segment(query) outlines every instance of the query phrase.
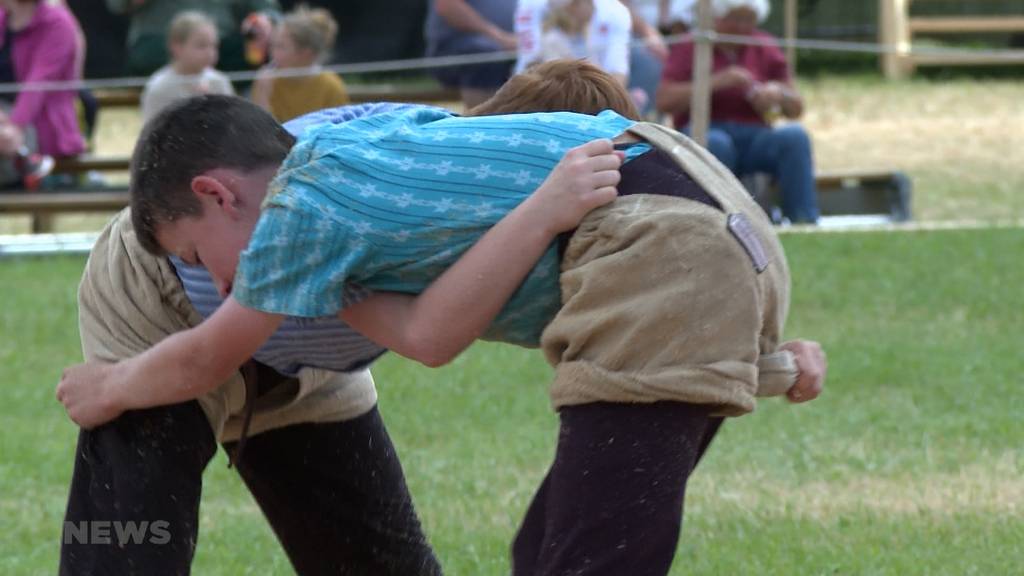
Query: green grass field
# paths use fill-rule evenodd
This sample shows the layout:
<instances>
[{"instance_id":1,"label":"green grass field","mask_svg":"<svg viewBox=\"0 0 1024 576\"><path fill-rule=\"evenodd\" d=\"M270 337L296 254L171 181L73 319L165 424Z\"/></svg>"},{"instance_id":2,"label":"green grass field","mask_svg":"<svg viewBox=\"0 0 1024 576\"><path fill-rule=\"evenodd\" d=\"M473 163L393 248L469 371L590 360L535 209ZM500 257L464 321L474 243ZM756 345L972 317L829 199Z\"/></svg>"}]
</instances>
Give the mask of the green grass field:
<instances>
[{"instance_id":1,"label":"green grass field","mask_svg":"<svg viewBox=\"0 0 1024 576\"><path fill-rule=\"evenodd\" d=\"M1024 230L794 235L783 237L794 273L794 301L787 336L820 339L829 353L830 374L825 393L816 403L794 407L778 401L764 401L754 415L728 422L690 484L684 530L673 574L986 575L1019 574L1024 567L1024 376L1020 331L1024 323ZM426 527L449 575L486 576L508 573L507 545L552 453L557 420L548 409L545 388L549 370L536 352L493 345L477 345L447 368L432 371L396 357L385 358L374 367L384 412ZM62 366L79 360L74 295L83 260L76 257L0 261L0 387L0 575L54 574L76 431L52 396ZM204 575L289 574L291 569L250 497L220 455L208 471L195 573Z\"/></svg>"}]
</instances>

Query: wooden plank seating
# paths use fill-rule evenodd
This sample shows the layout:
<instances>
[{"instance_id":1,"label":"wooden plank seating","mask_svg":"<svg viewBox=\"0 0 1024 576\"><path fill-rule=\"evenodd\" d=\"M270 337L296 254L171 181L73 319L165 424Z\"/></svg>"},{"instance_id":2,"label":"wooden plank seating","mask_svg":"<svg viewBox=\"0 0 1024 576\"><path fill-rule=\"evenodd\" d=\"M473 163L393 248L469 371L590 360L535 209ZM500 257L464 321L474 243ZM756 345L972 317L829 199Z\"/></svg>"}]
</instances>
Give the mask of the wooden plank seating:
<instances>
[{"instance_id":1,"label":"wooden plank seating","mask_svg":"<svg viewBox=\"0 0 1024 576\"><path fill-rule=\"evenodd\" d=\"M65 190L54 192L47 191L30 193L20 192L0 193L0 214L32 214L32 233L52 232L52 216L59 213L76 212L116 212L129 204L129 194L126 188L103 190Z\"/></svg>"},{"instance_id":2,"label":"wooden plank seating","mask_svg":"<svg viewBox=\"0 0 1024 576\"><path fill-rule=\"evenodd\" d=\"M821 216L856 215L880 215L893 222L903 222L911 219L912 181L901 171L875 169L871 170L848 170L817 173L815 178ZM777 186L765 173L743 178L744 184L758 203L771 215L780 204L781 196Z\"/></svg>"},{"instance_id":3,"label":"wooden plank seating","mask_svg":"<svg viewBox=\"0 0 1024 576\"><path fill-rule=\"evenodd\" d=\"M54 173L81 174L92 171L109 172L128 171L130 167L130 156L98 156L90 154L84 154L74 157L66 157L57 159L54 168Z\"/></svg>"},{"instance_id":4,"label":"wooden plank seating","mask_svg":"<svg viewBox=\"0 0 1024 576\"><path fill-rule=\"evenodd\" d=\"M975 54L911 54L910 49L916 34L979 34L1024 32L1024 17L1018 14L945 16L910 16L911 0L879 0L879 32L880 42L895 49L896 51L883 54L880 62L886 78L897 79L912 73L915 67L925 65L959 65L1004 64L1024 62L1024 51L1013 51L1009 54L999 56L981 53Z\"/></svg>"},{"instance_id":5,"label":"wooden plank seating","mask_svg":"<svg viewBox=\"0 0 1024 576\"><path fill-rule=\"evenodd\" d=\"M958 16L960 17L924 17L908 19L908 28L911 33L966 33L989 32L1013 32L1024 31L1024 17L989 17L985 16L969 17Z\"/></svg>"},{"instance_id":6,"label":"wooden plank seating","mask_svg":"<svg viewBox=\"0 0 1024 576\"><path fill-rule=\"evenodd\" d=\"M457 102L462 100L458 90L429 84L352 84L345 86L353 103L359 103L383 101L394 102L432 103ZM99 89L94 91L94 95L100 107L138 107L140 103L141 91L135 88L118 88L116 89Z\"/></svg>"}]
</instances>

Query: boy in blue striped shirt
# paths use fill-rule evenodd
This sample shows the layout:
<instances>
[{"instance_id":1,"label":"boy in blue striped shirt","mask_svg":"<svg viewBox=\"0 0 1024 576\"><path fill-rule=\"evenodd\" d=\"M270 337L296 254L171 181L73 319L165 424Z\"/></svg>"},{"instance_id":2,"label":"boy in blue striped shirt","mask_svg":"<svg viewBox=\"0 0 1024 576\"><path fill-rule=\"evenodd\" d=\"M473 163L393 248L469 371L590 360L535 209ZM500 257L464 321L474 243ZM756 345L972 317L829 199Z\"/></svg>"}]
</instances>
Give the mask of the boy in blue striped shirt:
<instances>
[{"instance_id":1,"label":"boy in blue striped shirt","mask_svg":"<svg viewBox=\"0 0 1024 576\"><path fill-rule=\"evenodd\" d=\"M642 560L652 574L667 571L678 535L685 481L722 416L750 412L757 386L757 357L776 351L788 303L788 274L781 249L763 214L716 162L680 135L605 112L595 117L567 113L459 119L441 112L418 111L307 131L295 146L243 103L210 97L179 107L151 124L135 153L133 185L148 195L132 197L137 230L154 248L205 263L231 298L206 323L114 368L85 368L72 372L62 386L69 412L78 405L76 381L98 379L110 403L98 412L177 401L202 389L204 375L230 369L237 356L249 353L278 326L281 314L316 316L335 313L382 345L431 365L443 363L479 336L541 347L557 369L551 396L566 430L583 431L560 440L555 462L517 538L513 561L516 574L555 573L583 567L596 549L606 560L591 573L622 573ZM593 175L568 181L567 204L537 201L529 194L564 156L565 173ZM615 137L628 146L619 200L589 214L570 239L553 243L554 234L572 229L587 210L615 198L619 161L607 139ZM137 394L118 389L120 378L142 367L163 375L165 384ZM588 471L599 438L634 439L601 456L607 465ZM286 154L250 149L260 134L279 139ZM189 210L160 204L175 195L196 201ZM183 155L198 160L190 171L175 164ZM660 486L651 499L635 498L653 485ZM262 211L251 208L269 184ZM84 424L109 416L95 413L80 417ZM648 469L647 473L620 478L620 473ZM183 359L204 372L192 375Z\"/></svg>"}]
</instances>

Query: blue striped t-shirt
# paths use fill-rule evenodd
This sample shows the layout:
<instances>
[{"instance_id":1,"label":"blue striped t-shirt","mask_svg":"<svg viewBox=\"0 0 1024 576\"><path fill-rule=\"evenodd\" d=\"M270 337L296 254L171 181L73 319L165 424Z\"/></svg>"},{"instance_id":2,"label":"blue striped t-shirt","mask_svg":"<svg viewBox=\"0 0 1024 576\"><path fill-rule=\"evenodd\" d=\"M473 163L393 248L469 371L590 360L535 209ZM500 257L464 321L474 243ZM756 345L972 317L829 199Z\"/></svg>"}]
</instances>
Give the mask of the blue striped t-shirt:
<instances>
[{"instance_id":1,"label":"blue striped t-shirt","mask_svg":"<svg viewBox=\"0 0 1024 576\"><path fill-rule=\"evenodd\" d=\"M306 130L272 181L262 213L247 249L241 254L232 295L245 306L269 312L308 317L334 315L344 306L341 297L345 284L356 283L376 291L421 292L484 234L539 186L568 149L597 138L614 138L634 123L610 111L593 116L562 112L461 118L442 110L416 110L374 115L347 123ZM526 345L537 345L541 332L560 307L559 262L556 248L553 243L488 329L485 338ZM640 144L627 150L627 160L650 148Z\"/></svg>"},{"instance_id":2,"label":"blue striped t-shirt","mask_svg":"<svg viewBox=\"0 0 1024 576\"><path fill-rule=\"evenodd\" d=\"M275 333L253 357L285 375L295 376L302 367L309 366L338 371L351 371L367 365L386 351L354 330L335 316L317 318L287 318ZM285 126L293 135L300 136L308 129L327 123L339 123L374 114L418 108L434 109L426 106L390 103L368 103L359 105L343 106L314 112L287 122ZM210 316L222 302L212 279L204 267L188 265L173 255L170 260L176 270L191 304L205 318Z\"/></svg>"}]
</instances>

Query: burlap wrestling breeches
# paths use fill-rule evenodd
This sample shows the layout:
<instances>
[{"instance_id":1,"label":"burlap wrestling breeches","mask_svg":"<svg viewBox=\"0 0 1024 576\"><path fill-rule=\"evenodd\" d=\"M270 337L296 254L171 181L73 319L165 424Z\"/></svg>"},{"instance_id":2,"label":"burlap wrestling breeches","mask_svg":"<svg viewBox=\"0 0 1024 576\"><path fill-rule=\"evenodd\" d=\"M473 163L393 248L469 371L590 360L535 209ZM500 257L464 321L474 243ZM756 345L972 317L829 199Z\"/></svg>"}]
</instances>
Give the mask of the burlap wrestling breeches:
<instances>
[{"instance_id":1,"label":"burlap wrestling breeches","mask_svg":"<svg viewBox=\"0 0 1024 576\"><path fill-rule=\"evenodd\" d=\"M760 208L751 200L741 185L704 151L681 140L682 146L662 141L655 144L678 159L688 174L722 205L722 209L686 199L644 194L622 197L588 215L569 242L563 259L561 281L563 307L542 334L541 348L556 370L551 392L554 407L597 402L653 402L664 400L716 405L718 415L738 415L754 410L758 355L776 352L788 307L789 274L780 243ZM727 225L729 214L741 214L767 265L758 273L754 260Z\"/></svg>"}]
</instances>

